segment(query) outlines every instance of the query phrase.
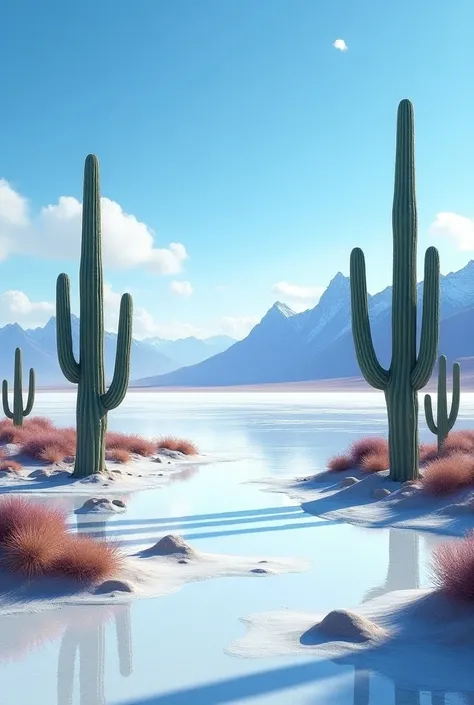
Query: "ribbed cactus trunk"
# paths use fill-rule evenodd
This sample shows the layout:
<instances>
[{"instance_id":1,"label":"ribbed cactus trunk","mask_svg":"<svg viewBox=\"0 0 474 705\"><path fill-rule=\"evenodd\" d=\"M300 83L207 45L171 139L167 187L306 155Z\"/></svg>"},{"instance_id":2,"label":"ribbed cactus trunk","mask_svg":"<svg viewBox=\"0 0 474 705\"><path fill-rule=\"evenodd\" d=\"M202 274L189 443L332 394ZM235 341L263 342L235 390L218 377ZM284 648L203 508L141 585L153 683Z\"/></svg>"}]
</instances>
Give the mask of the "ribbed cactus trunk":
<instances>
[{"instance_id":1,"label":"ribbed cactus trunk","mask_svg":"<svg viewBox=\"0 0 474 705\"><path fill-rule=\"evenodd\" d=\"M79 363L81 367L81 379L78 386L76 411L77 425L77 442L74 474L80 478L105 470L105 441L107 418L102 402L102 396L105 392L103 286L100 202L98 160L93 160L84 178L81 256L79 276L80 308L80 336Z\"/></svg>"},{"instance_id":2,"label":"ribbed cactus trunk","mask_svg":"<svg viewBox=\"0 0 474 705\"><path fill-rule=\"evenodd\" d=\"M351 286L352 328L356 353L360 368L365 378L373 387L384 391L387 407L389 434L390 478L396 481L412 480L418 477L419 461L418 438L418 405L417 392L429 381L435 362L438 343L439 315L439 259L437 250L431 246L426 252L425 259L422 330L418 357L416 347L417 307L416 257L417 253L417 215L415 185L414 130L413 106L405 99L399 104L397 124L397 143L394 194L392 215L393 237L392 343L392 356L390 368L386 370L378 362L374 348L370 328L364 254L358 247L352 251L350 276Z\"/></svg>"},{"instance_id":3,"label":"ribbed cactus trunk","mask_svg":"<svg viewBox=\"0 0 474 705\"><path fill-rule=\"evenodd\" d=\"M35 371L31 368L29 372L29 387L26 407L23 409L22 374L22 354L20 348L16 348L15 352L14 373L13 398L13 411L10 410L8 398L8 384L7 380L3 380L2 391L2 399L3 409L6 416L13 421L13 425L19 427L23 426L24 417L30 414L34 405L35 395Z\"/></svg>"},{"instance_id":4,"label":"ribbed cactus trunk","mask_svg":"<svg viewBox=\"0 0 474 705\"><path fill-rule=\"evenodd\" d=\"M105 470L105 439L107 423L107 412L119 406L126 394L129 379L132 332L132 300L129 294L124 294L121 300L114 374L109 390L105 391L104 348L103 277L102 270L100 194L98 159L93 155L86 157L84 176L81 258L79 278L80 292L80 338L79 363L75 360L72 341L69 280L66 274L59 275L57 285L57 342L59 363L64 374L69 381L78 384L76 412L77 424L77 440L74 477L84 477Z\"/></svg>"},{"instance_id":5,"label":"ribbed cactus trunk","mask_svg":"<svg viewBox=\"0 0 474 705\"><path fill-rule=\"evenodd\" d=\"M393 253L392 326L392 357L388 385L385 391L389 421L389 444L390 468L398 468L402 479L405 472L411 476L419 464L418 447L418 405L417 392L413 385L411 376L417 361L416 337L417 305L416 257L417 253L417 207L416 202L413 123L411 111L401 110L397 126L397 148L393 207L392 211Z\"/></svg>"}]
</instances>

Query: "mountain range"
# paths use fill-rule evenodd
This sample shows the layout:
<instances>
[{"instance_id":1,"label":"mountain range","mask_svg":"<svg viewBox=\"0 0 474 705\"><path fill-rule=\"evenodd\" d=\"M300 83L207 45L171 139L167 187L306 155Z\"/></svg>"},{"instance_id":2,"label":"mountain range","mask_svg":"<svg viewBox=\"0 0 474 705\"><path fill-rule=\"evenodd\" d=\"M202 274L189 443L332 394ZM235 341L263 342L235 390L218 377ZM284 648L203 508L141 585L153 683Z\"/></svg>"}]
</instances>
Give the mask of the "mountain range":
<instances>
[{"instance_id":1,"label":"mountain range","mask_svg":"<svg viewBox=\"0 0 474 705\"><path fill-rule=\"evenodd\" d=\"M350 280L339 272L332 280L316 306L298 314L281 302L276 302L244 340L236 342L225 350L201 362L165 374L144 376L133 382L133 386L180 387L199 387L230 386L360 377L360 371L356 359L351 330ZM474 356L474 261L470 261L463 269L440 277L440 311L441 315L439 352L447 355L450 362ZM385 366L389 366L391 353L391 286L369 297L369 310L374 345L380 362ZM418 284L418 327L420 329L423 282Z\"/></svg>"},{"instance_id":2,"label":"mountain range","mask_svg":"<svg viewBox=\"0 0 474 705\"><path fill-rule=\"evenodd\" d=\"M32 329L23 329L17 322L0 328L0 378L13 379L14 348L21 347L23 360L23 376L26 380L30 366L35 369L38 387L68 385L59 367L56 346L56 322L53 316L45 326ZM166 373L186 365L191 365L223 351L235 342L232 338L224 336L216 336L202 340L192 337L171 341L158 338L150 338L138 341L134 339L132 343L131 362L131 378L147 375ZM104 353L107 383L111 380L113 373L117 340L117 334L106 332L105 337ZM73 345L78 360L79 336L79 318L72 316Z\"/></svg>"}]
</instances>

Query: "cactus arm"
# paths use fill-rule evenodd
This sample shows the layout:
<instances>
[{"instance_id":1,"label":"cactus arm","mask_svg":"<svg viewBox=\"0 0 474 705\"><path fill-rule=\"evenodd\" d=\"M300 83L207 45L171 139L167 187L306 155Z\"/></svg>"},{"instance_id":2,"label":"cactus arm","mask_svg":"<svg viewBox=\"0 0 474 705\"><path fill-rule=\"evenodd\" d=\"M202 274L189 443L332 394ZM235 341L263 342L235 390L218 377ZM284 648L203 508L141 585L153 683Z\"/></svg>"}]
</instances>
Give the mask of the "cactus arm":
<instances>
[{"instance_id":1,"label":"cactus arm","mask_svg":"<svg viewBox=\"0 0 474 705\"><path fill-rule=\"evenodd\" d=\"M13 412L10 410L8 398L8 384L7 380L3 380L2 389L2 400L4 413L6 417L12 420L13 418Z\"/></svg>"},{"instance_id":2,"label":"cactus arm","mask_svg":"<svg viewBox=\"0 0 474 705\"><path fill-rule=\"evenodd\" d=\"M424 404L425 416L428 428L434 435L438 435L438 428L434 420L431 395L427 393L424 398Z\"/></svg>"},{"instance_id":3,"label":"cactus arm","mask_svg":"<svg viewBox=\"0 0 474 705\"><path fill-rule=\"evenodd\" d=\"M353 337L357 359L362 373L367 382L373 387L382 390L388 385L389 373L378 362L373 344L369 320L365 262L364 255L360 248L354 248L351 254L350 265L351 307Z\"/></svg>"},{"instance_id":4,"label":"cactus arm","mask_svg":"<svg viewBox=\"0 0 474 705\"><path fill-rule=\"evenodd\" d=\"M451 410L448 419L448 428L450 431L453 427L458 415L460 403L460 367L459 363L453 363L453 386L452 397Z\"/></svg>"},{"instance_id":5,"label":"cactus arm","mask_svg":"<svg viewBox=\"0 0 474 705\"><path fill-rule=\"evenodd\" d=\"M35 372L32 367L29 372L29 386L27 402L26 406L23 412L23 416L28 416L31 412L34 404L35 398Z\"/></svg>"},{"instance_id":6,"label":"cactus arm","mask_svg":"<svg viewBox=\"0 0 474 705\"><path fill-rule=\"evenodd\" d=\"M423 388L429 381L436 360L439 330L439 280L440 274L439 255L436 247L431 247L426 251L425 258L422 321L422 328L418 358L412 373L411 380L413 387L417 391Z\"/></svg>"},{"instance_id":7,"label":"cactus arm","mask_svg":"<svg viewBox=\"0 0 474 705\"><path fill-rule=\"evenodd\" d=\"M57 335L57 348L59 364L64 375L68 381L78 384L80 376L80 366L76 361L74 356L72 338L71 316L70 303L70 290L69 277L64 273L59 275L57 280L56 295L56 313Z\"/></svg>"},{"instance_id":8,"label":"cactus arm","mask_svg":"<svg viewBox=\"0 0 474 705\"><path fill-rule=\"evenodd\" d=\"M129 294L124 294L121 300L117 343L114 372L113 378L110 386L106 393L101 396L102 405L107 412L119 406L124 399L128 386L130 371L130 358L132 338L132 328L133 308L132 299Z\"/></svg>"}]
</instances>

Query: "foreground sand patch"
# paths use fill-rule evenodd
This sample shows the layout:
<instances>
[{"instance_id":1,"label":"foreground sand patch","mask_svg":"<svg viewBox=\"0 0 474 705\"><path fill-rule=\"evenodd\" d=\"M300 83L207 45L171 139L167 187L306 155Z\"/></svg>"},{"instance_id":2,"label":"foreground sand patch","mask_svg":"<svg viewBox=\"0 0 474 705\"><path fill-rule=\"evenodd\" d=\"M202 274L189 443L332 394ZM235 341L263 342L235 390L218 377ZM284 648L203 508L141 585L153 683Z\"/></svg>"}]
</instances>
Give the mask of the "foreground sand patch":
<instances>
[{"instance_id":1,"label":"foreground sand patch","mask_svg":"<svg viewBox=\"0 0 474 705\"><path fill-rule=\"evenodd\" d=\"M474 604L454 603L439 593L426 590L410 590L393 592L368 602L354 610L335 610L325 615L289 611L263 613L242 620L247 628L246 634L232 643L225 651L231 655L248 658L262 658L295 654L328 658L338 663L376 671L403 687L414 689L459 691L474 691L474 672L472 665L474 654Z\"/></svg>"},{"instance_id":2,"label":"foreground sand patch","mask_svg":"<svg viewBox=\"0 0 474 705\"><path fill-rule=\"evenodd\" d=\"M5 613L50 609L67 604L98 604L122 602L139 597L156 597L174 592L189 582L221 577L261 577L309 570L310 562L289 558L253 558L237 556L201 553L185 542L181 537L172 534L164 537L148 549L126 557L122 569L115 575L100 584L86 589L61 581L50 579L31 582L21 581L15 576L0 574L0 614Z\"/></svg>"}]
</instances>

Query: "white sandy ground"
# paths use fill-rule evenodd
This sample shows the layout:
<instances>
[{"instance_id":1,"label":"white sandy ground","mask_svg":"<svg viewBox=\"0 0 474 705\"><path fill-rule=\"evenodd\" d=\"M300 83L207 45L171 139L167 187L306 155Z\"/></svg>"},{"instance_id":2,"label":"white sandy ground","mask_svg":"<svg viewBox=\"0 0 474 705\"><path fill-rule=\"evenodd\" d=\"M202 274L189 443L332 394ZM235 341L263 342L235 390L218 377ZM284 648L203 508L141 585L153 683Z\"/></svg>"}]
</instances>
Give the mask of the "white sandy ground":
<instances>
[{"instance_id":1,"label":"white sandy ground","mask_svg":"<svg viewBox=\"0 0 474 705\"><path fill-rule=\"evenodd\" d=\"M290 480L270 478L257 481L267 491L287 494L291 498L300 502L303 510L308 513L325 518L338 520L370 528L383 527L393 527L440 533L459 536L474 528L474 492L473 488L441 498L435 498L424 491L419 483L409 486L402 485L388 480L388 471L373 473L352 470L347 472L324 472L309 478L294 479ZM358 481L348 486L343 486L348 477ZM387 495L379 499L373 496L387 490Z\"/></svg>"},{"instance_id":2,"label":"white sandy ground","mask_svg":"<svg viewBox=\"0 0 474 705\"><path fill-rule=\"evenodd\" d=\"M5 456L22 463L23 469L17 472L7 471L0 471L0 494L7 492L15 493L28 492L36 495L53 494L73 494L88 495L126 493L140 490L157 488L167 485L177 473L190 472L202 465L218 462L232 462L235 458L202 455L188 456L176 451L162 449L155 455L149 458L134 455L132 461L124 464L106 460L107 472L81 479L72 478L73 460L54 465L38 462L24 455L17 455L19 449L13 444L2 445Z\"/></svg>"},{"instance_id":3,"label":"white sandy ground","mask_svg":"<svg viewBox=\"0 0 474 705\"><path fill-rule=\"evenodd\" d=\"M297 654L330 659L338 663L376 671L389 678L399 686L409 689L435 691L474 691L474 610L472 604L453 603L439 593L425 590L394 591L364 604L352 612L330 614L326 623L320 624L327 615L295 612L289 610L259 614L243 620L247 630L244 636L236 640L226 649L226 653L239 657L252 658Z\"/></svg>"},{"instance_id":4,"label":"white sandy ground","mask_svg":"<svg viewBox=\"0 0 474 705\"><path fill-rule=\"evenodd\" d=\"M310 562L292 558L277 558L247 557L201 553L196 551L178 536L168 535L147 549L126 557L124 566L114 578L101 585L78 591L77 584L71 587L65 580L37 580L29 583L12 576L0 573L0 615L53 609L66 605L123 603L138 598L158 597L177 591L186 583L220 577L247 577L258 578L280 574L307 571L310 567Z\"/></svg>"}]
</instances>

